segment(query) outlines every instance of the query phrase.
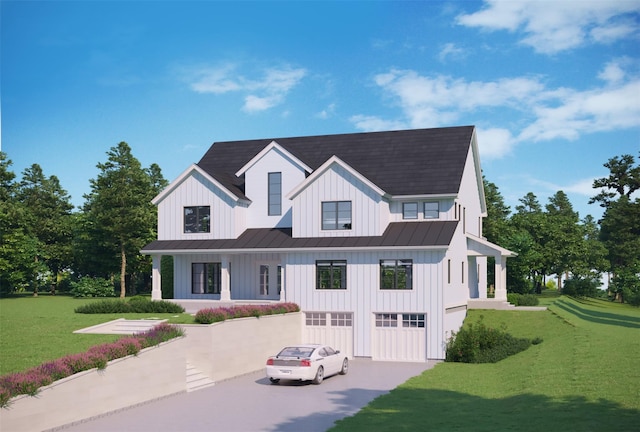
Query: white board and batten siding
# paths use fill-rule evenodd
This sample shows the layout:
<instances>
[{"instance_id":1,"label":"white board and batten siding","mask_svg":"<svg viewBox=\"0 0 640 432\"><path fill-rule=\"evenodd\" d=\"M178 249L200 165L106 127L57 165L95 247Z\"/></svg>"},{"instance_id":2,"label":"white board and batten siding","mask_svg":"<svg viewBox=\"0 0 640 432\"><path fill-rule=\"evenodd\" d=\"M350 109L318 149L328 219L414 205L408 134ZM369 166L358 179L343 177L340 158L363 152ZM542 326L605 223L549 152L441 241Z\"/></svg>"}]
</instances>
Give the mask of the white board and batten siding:
<instances>
[{"instance_id":1,"label":"white board and batten siding","mask_svg":"<svg viewBox=\"0 0 640 432\"><path fill-rule=\"evenodd\" d=\"M175 240L224 239L235 238L246 229L246 207L236 202L230 197L198 172L193 172L170 194L163 199L158 205L158 240ZM211 233L184 233L184 207L190 206L210 206L211 224Z\"/></svg>"},{"instance_id":2,"label":"white board and batten siding","mask_svg":"<svg viewBox=\"0 0 640 432\"><path fill-rule=\"evenodd\" d=\"M293 237L327 237L350 236L377 236L382 234L387 225L389 218L389 210L388 203L384 202L381 196L340 165L334 164L300 193L293 198ZM352 230L322 230L322 212L321 203L328 201L351 201L352 215Z\"/></svg>"},{"instance_id":3,"label":"white board and batten siding","mask_svg":"<svg viewBox=\"0 0 640 432\"><path fill-rule=\"evenodd\" d=\"M298 303L303 311L323 313L340 312L353 312L353 355L359 357L395 357L399 359L434 358L442 358L444 305L441 289L443 276L442 265L444 250L431 251L381 251L306 253L289 254L286 258L286 300ZM408 342L407 337L421 339L416 349L421 353L392 353L397 347L385 354L374 351L374 340L376 336L375 316L379 313L389 313L398 314L401 320L402 314L424 314L425 327L402 337ZM381 259L413 259L413 290L380 290L380 263ZM347 289L323 290L316 289L316 260L347 260ZM307 331L315 331L319 329L307 329Z\"/></svg>"}]
</instances>

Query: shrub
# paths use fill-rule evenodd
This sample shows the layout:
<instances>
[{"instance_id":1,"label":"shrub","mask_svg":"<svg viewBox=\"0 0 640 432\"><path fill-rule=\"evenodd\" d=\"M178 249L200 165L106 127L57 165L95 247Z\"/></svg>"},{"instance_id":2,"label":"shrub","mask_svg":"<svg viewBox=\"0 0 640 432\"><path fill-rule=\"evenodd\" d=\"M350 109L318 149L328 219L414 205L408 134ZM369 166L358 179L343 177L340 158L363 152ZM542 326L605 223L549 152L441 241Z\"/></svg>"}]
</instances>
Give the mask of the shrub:
<instances>
[{"instance_id":1,"label":"shrub","mask_svg":"<svg viewBox=\"0 0 640 432\"><path fill-rule=\"evenodd\" d=\"M114 297L115 295L114 287L112 283L105 279L96 277L96 278L85 276L80 278L78 282L71 282L71 289L70 291L73 296L77 298L96 297Z\"/></svg>"},{"instance_id":2,"label":"shrub","mask_svg":"<svg viewBox=\"0 0 640 432\"><path fill-rule=\"evenodd\" d=\"M525 350L532 344L532 340L521 338L517 338L511 335L504 330L500 330L487 327L482 321L482 316L479 322L463 327L458 333L454 333L447 343L445 359L446 362L481 363L494 363ZM537 338L535 342L540 343L541 339Z\"/></svg>"},{"instance_id":3,"label":"shrub","mask_svg":"<svg viewBox=\"0 0 640 432\"><path fill-rule=\"evenodd\" d=\"M508 293L507 298L508 302L516 306L536 306L539 304L539 300L537 296L533 294L528 294Z\"/></svg>"},{"instance_id":4,"label":"shrub","mask_svg":"<svg viewBox=\"0 0 640 432\"><path fill-rule=\"evenodd\" d=\"M107 299L77 307L74 311L77 313L92 314L130 313L184 313L184 308L178 304L162 300L154 301L142 296L133 297L128 301L120 299Z\"/></svg>"},{"instance_id":5,"label":"shrub","mask_svg":"<svg viewBox=\"0 0 640 432\"><path fill-rule=\"evenodd\" d=\"M594 277L581 277L573 277L565 281L564 285L562 288L562 294L585 297L598 297L598 292L600 291L598 288L601 284L599 280Z\"/></svg>"},{"instance_id":6,"label":"shrub","mask_svg":"<svg viewBox=\"0 0 640 432\"><path fill-rule=\"evenodd\" d=\"M0 408L7 407L11 398L23 394L34 396L38 394L38 389L60 379L67 377L76 373L96 368L100 370L106 368L108 362L115 359L137 354L142 349L156 345L174 338L184 336L184 330L178 327L166 323L162 323L147 331L133 336L124 337L114 342L95 346L83 353L71 354L51 362L46 363L26 371L10 374L0 377Z\"/></svg>"},{"instance_id":7,"label":"shrub","mask_svg":"<svg viewBox=\"0 0 640 432\"><path fill-rule=\"evenodd\" d=\"M279 303L268 305L245 305L232 307L210 308L203 309L198 311L195 316L195 322L202 324L209 324L235 318L250 317L258 317L263 315L282 314L293 312L297 312L300 310L298 305L294 303Z\"/></svg>"}]
</instances>

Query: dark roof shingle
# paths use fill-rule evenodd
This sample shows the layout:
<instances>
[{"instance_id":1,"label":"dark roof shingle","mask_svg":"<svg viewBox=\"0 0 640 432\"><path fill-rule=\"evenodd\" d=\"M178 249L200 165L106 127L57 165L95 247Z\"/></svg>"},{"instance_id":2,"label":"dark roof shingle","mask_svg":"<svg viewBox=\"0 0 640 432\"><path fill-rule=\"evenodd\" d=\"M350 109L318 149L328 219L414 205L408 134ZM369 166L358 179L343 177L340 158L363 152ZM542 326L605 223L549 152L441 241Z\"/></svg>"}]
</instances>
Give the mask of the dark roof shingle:
<instances>
[{"instance_id":1,"label":"dark roof shingle","mask_svg":"<svg viewBox=\"0 0 640 432\"><path fill-rule=\"evenodd\" d=\"M466 159L474 129L473 125L442 128L313 136L218 142L214 143L198 163L201 168L241 198L247 198L244 194L244 178L237 178L234 174L273 140L311 168L315 170L334 155L338 157L386 192L393 195L454 194L458 192Z\"/></svg>"}]
</instances>

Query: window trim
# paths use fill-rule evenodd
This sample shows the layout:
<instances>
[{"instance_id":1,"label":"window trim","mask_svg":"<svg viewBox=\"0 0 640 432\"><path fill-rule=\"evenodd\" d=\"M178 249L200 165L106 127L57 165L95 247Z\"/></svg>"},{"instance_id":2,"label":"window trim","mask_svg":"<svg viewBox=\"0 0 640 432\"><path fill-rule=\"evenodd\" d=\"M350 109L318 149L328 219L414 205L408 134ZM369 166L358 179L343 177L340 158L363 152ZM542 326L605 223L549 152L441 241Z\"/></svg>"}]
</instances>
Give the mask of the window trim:
<instances>
[{"instance_id":1,"label":"window trim","mask_svg":"<svg viewBox=\"0 0 640 432\"><path fill-rule=\"evenodd\" d=\"M222 288L222 263L218 262L191 262L191 294L202 295L221 294ZM202 286L202 292L196 292L196 266L203 266L202 271L197 275L205 275L201 278L204 282Z\"/></svg>"},{"instance_id":2,"label":"window trim","mask_svg":"<svg viewBox=\"0 0 640 432\"><path fill-rule=\"evenodd\" d=\"M439 219L440 217L440 202L438 201L425 201L423 204L423 215L424 219ZM431 205L435 204L436 207L434 211L434 209L427 209L427 205ZM430 215L434 213L435 211L435 215Z\"/></svg>"},{"instance_id":3,"label":"window trim","mask_svg":"<svg viewBox=\"0 0 640 432\"><path fill-rule=\"evenodd\" d=\"M340 230L352 230L353 212L352 201L342 200L344 201L321 201L321 228L323 231ZM345 204L349 203L349 218L347 223L340 224L340 212L341 214L340 204ZM334 216L329 223L325 222L329 219L325 216L332 213ZM335 206L334 209L329 209L328 206ZM347 211L343 209L342 212Z\"/></svg>"},{"instance_id":4,"label":"window trim","mask_svg":"<svg viewBox=\"0 0 640 432\"><path fill-rule=\"evenodd\" d=\"M211 206L207 205L201 205L199 206L183 206L183 233L188 234L211 233ZM195 216L195 223L196 231L187 231L187 209L193 209ZM203 215L201 220L200 214L200 210L206 208L208 213L207 215ZM205 225L203 230L200 226Z\"/></svg>"},{"instance_id":5,"label":"window trim","mask_svg":"<svg viewBox=\"0 0 640 432\"><path fill-rule=\"evenodd\" d=\"M282 215L282 172L268 172L267 190L267 212L268 216L278 216Z\"/></svg>"},{"instance_id":6,"label":"window trim","mask_svg":"<svg viewBox=\"0 0 640 432\"><path fill-rule=\"evenodd\" d=\"M347 290L347 260L316 260L316 290ZM328 267L329 275L328 287L322 287L320 267ZM340 275L339 281L340 283L340 287L334 287L334 270L339 268L342 269Z\"/></svg>"},{"instance_id":7,"label":"window trim","mask_svg":"<svg viewBox=\"0 0 640 432\"><path fill-rule=\"evenodd\" d=\"M392 290L411 291L413 288L413 259L380 259L380 290ZM385 286L385 282L386 278L384 272L386 270L393 269L393 282L391 287ZM399 269L404 269L406 275L405 280L405 287L399 287ZM389 265L387 264L394 261L394 265Z\"/></svg>"}]
</instances>

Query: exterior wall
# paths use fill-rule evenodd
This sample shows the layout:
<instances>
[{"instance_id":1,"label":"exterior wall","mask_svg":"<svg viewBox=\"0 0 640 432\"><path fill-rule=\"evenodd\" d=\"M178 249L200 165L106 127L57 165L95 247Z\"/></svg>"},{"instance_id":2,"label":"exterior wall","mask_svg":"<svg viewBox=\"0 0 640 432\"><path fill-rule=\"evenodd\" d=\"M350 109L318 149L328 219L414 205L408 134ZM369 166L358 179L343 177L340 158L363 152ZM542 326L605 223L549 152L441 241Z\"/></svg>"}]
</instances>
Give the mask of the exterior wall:
<instances>
[{"instance_id":1,"label":"exterior wall","mask_svg":"<svg viewBox=\"0 0 640 432\"><path fill-rule=\"evenodd\" d=\"M252 201L247 219L247 228L292 227L291 215L291 201L285 197L288 193L305 179L305 171L279 151L272 149L245 172L245 194ZM282 172L282 214L278 216L268 216L268 176L269 172Z\"/></svg>"},{"instance_id":2,"label":"exterior wall","mask_svg":"<svg viewBox=\"0 0 640 432\"><path fill-rule=\"evenodd\" d=\"M382 201L382 197L342 167L334 164L314 182L293 199L293 237L300 237L377 236L381 235L388 223L388 205ZM321 230L321 205L322 201L352 201L352 230Z\"/></svg>"},{"instance_id":3,"label":"exterior wall","mask_svg":"<svg viewBox=\"0 0 640 432\"><path fill-rule=\"evenodd\" d=\"M174 298L180 299L220 300L220 294L195 294L191 293L192 263L210 263L228 260L230 264L230 279L231 299L235 300L268 299L278 299L277 290L277 281L274 277L270 277L272 291L269 297L259 297L259 264L281 265L282 259L279 254L268 254L244 254L240 255L200 254L178 255L174 256Z\"/></svg>"},{"instance_id":4,"label":"exterior wall","mask_svg":"<svg viewBox=\"0 0 640 432\"><path fill-rule=\"evenodd\" d=\"M354 313L354 356L371 357L371 339L374 325L373 314L378 313L427 313L427 354L429 358L442 358L444 338L443 321L444 307L442 293L443 280L442 265L444 250L408 252L384 251L332 253L308 253L290 254L286 259L286 301L296 302L304 312L341 311ZM379 263L380 259L413 259L413 290L380 290L380 270ZM347 290L315 290L315 262L320 259L341 259L347 261Z\"/></svg>"},{"instance_id":5,"label":"exterior wall","mask_svg":"<svg viewBox=\"0 0 640 432\"><path fill-rule=\"evenodd\" d=\"M482 237L481 228L479 220L482 214L479 186L477 181L476 172L472 149L470 147L464 169L458 197L458 201L462 205L462 209L460 219L463 223L463 228L464 232L478 237Z\"/></svg>"},{"instance_id":6,"label":"exterior wall","mask_svg":"<svg viewBox=\"0 0 640 432\"><path fill-rule=\"evenodd\" d=\"M246 209L240 206L199 173L195 172L189 176L171 193L158 204L158 240L199 239L220 239L237 238L239 234L246 229ZM184 206L211 206L211 233L184 233Z\"/></svg>"}]
</instances>

